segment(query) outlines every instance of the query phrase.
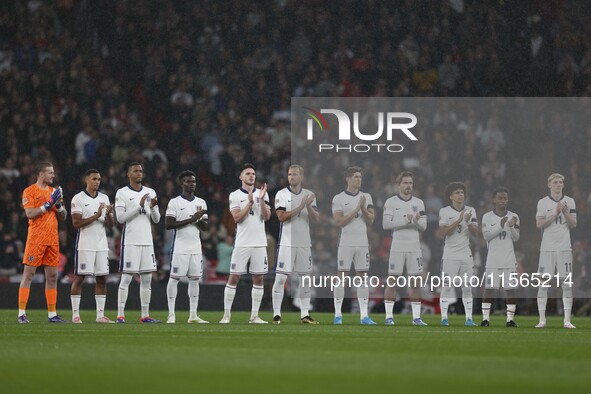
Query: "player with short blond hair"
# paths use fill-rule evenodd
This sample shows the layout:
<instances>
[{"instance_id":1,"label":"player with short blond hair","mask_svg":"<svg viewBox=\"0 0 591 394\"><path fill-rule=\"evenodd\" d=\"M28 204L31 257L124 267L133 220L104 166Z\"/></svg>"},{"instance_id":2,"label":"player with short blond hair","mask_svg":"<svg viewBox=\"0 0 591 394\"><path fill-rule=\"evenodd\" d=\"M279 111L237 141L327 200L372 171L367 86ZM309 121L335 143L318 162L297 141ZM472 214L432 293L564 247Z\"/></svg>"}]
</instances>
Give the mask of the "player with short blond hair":
<instances>
[{"instance_id":1,"label":"player with short blond hair","mask_svg":"<svg viewBox=\"0 0 591 394\"><path fill-rule=\"evenodd\" d=\"M572 269L573 259L570 234L570 230L577 226L577 217L575 200L563 194L564 182L564 176L554 172L547 178L547 185L550 191L549 195L539 200L537 205L536 220L536 227L542 231L542 238L540 250L538 273L544 275L558 275L560 280L563 293L564 319L564 328L572 329L576 328L571 322L571 316L573 301L572 276ZM548 295L548 288L541 285L538 289L537 299L539 315L539 322L535 328L544 328L546 324L546 318L545 314Z\"/></svg>"}]
</instances>

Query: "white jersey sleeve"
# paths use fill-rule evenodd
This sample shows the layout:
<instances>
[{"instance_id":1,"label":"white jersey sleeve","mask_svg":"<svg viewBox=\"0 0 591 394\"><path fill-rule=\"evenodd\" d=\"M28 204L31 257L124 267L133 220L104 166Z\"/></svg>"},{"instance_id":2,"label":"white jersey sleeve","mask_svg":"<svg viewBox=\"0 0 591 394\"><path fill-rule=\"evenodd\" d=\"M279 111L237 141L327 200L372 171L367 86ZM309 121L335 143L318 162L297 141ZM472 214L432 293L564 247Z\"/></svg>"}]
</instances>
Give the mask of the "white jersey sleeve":
<instances>
[{"instance_id":1,"label":"white jersey sleeve","mask_svg":"<svg viewBox=\"0 0 591 394\"><path fill-rule=\"evenodd\" d=\"M570 251L571 247L570 228L562 211L551 224L542 230L542 239L540 251ZM576 207L574 199L564 195L560 200L556 201L549 196L547 196L539 201L537 208L536 219L545 219L555 214L556 210L556 205L560 203L566 202L569 213L576 218Z\"/></svg>"},{"instance_id":2,"label":"white jersey sleeve","mask_svg":"<svg viewBox=\"0 0 591 394\"><path fill-rule=\"evenodd\" d=\"M98 220L94 221L88 225L78 229L76 240L76 251L108 251L108 244L106 234L105 223L106 210L104 209L102 215ZM102 193L98 192L95 197L90 196L86 191L82 191L74 196L71 203L71 210L72 214L80 214L82 219L86 219L93 216L97 213L101 202L106 207L110 204L108 196Z\"/></svg>"}]
</instances>

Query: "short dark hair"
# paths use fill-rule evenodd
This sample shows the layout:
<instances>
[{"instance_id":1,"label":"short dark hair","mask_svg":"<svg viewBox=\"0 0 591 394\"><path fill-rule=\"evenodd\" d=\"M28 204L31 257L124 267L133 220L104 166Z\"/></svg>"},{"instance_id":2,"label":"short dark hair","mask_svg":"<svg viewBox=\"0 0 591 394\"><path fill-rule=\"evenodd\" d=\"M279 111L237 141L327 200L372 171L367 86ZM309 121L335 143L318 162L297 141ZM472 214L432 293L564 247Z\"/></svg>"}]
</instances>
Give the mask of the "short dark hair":
<instances>
[{"instance_id":1,"label":"short dark hair","mask_svg":"<svg viewBox=\"0 0 591 394\"><path fill-rule=\"evenodd\" d=\"M509 194L509 192L507 188L505 187L496 187L493 192L493 197L494 197L499 193L504 193L502 192Z\"/></svg>"},{"instance_id":2,"label":"short dark hair","mask_svg":"<svg viewBox=\"0 0 591 394\"><path fill-rule=\"evenodd\" d=\"M253 169L256 173L256 169L254 165L250 163L245 163L241 166L240 173L241 175L243 171L250 168L251 169Z\"/></svg>"},{"instance_id":3,"label":"short dark hair","mask_svg":"<svg viewBox=\"0 0 591 394\"><path fill-rule=\"evenodd\" d=\"M135 162L130 162L127 166L127 171L128 173L131 168L131 167L136 166L142 166L142 164L138 162L133 161Z\"/></svg>"},{"instance_id":4,"label":"short dark hair","mask_svg":"<svg viewBox=\"0 0 591 394\"><path fill-rule=\"evenodd\" d=\"M356 172L362 173L362 168L357 166L351 166L353 167L348 167L344 172L344 174L345 178L349 178L353 176Z\"/></svg>"},{"instance_id":5,"label":"short dark hair","mask_svg":"<svg viewBox=\"0 0 591 394\"><path fill-rule=\"evenodd\" d=\"M47 168L49 167L53 167L53 165L51 162L45 161L40 161L42 162L38 162L35 167L36 173L37 176Z\"/></svg>"},{"instance_id":6,"label":"short dark hair","mask_svg":"<svg viewBox=\"0 0 591 394\"><path fill-rule=\"evenodd\" d=\"M396 184L400 184L401 183L403 178L408 177L412 178L414 181L414 175L412 172L408 171L404 171L400 173L396 179Z\"/></svg>"},{"instance_id":7,"label":"short dark hair","mask_svg":"<svg viewBox=\"0 0 591 394\"><path fill-rule=\"evenodd\" d=\"M89 169L85 172L84 176L86 177L92 174L100 174L100 172L96 169Z\"/></svg>"},{"instance_id":8,"label":"short dark hair","mask_svg":"<svg viewBox=\"0 0 591 394\"><path fill-rule=\"evenodd\" d=\"M462 190L465 194L466 192L466 187L464 183L462 182L457 181L449 183L446 187L445 191L446 195L446 198L449 198L453 192L457 190Z\"/></svg>"},{"instance_id":9,"label":"short dark hair","mask_svg":"<svg viewBox=\"0 0 591 394\"><path fill-rule=\"evenodd\" d=\"M183 179L187 177L192 176L196 178L196 174L193 171L189 170L184 170L178 175L177 179L179 183L181 183Z\"/></svg>"}]
</instances>

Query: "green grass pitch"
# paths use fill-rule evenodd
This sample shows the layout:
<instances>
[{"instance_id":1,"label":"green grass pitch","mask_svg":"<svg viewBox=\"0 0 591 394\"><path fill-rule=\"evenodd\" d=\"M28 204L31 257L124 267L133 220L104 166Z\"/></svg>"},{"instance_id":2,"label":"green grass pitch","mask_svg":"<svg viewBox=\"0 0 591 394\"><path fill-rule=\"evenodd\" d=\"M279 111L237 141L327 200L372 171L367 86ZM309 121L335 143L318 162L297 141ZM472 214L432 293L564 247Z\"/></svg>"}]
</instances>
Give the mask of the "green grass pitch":
<instances>
[{"instance_id":1,"label":"green grass pitch","mask_svg":"<svg viewBox=\"0 0 591 394\"><path fill-rule=\"evenodd\" d=\"M128 324L101 325L94 323L94 311L83 311L83 325L46 324L46 311L37 310L27 313L31 324L17 325L15 311L0 311L0 384L2 393L137 393L300 393L304 392L347 393L393 392L472 393L589 393L588 373L591 369L591 318L576 318L573 322L578 328L574 330L563 329L560 317L551 318L547 329L534 329L536 318L517 315L518 329L505 328L503 316L493 316L490 328L464 327L462 316L451 316L451 327L439 327L439 316L424 316L429 327L412 327L408 315L395 315L396 327L384 326L382 315L371 315L379 326L360 326L357 315L344 315L344 326L333 326L331 314L312 315L322 323L318 326L300 325L299 314L284 314L282 325L249 325L247 313L233 313L233 324L185 324L187 312L177 312L177 324L140 325L138 311L127 312ZM222 317L220 312L204 312L200 316L215 323ZM166 319L166 312L155 311L152 317ZM271 313L261 313L262 318L271 320ZM63 318L69 318L69 313L62 311ZM113 318L116 313L109 311L108 315Z\"/></svg>"}]
</instances>

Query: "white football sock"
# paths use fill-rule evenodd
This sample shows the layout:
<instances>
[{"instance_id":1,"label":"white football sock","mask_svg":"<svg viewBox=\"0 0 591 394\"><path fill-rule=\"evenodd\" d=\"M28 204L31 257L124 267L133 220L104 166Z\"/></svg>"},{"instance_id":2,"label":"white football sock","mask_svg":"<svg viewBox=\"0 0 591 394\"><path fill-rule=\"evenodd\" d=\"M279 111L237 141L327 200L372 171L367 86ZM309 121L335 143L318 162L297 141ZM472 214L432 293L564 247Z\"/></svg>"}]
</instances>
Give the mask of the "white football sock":
<instances>
[{"instance_id":1,"label":"white football sock","mask_svg":"<svg viewBox=\"0 0 591 394\"><path fill-rule=\"evenodd\" d=\"M491 321L490 320L490 313L492 305L492 303L487 303L483 302L482 305L482 310L483 320Z\"/></svg>"},{"instance_id":2,"label":"white football sock","mask_svg":"<svg viewBox=\"0 0 591 394\"><path fill-rule=\"evenodd\" d=\"M281 316L281 306L284 296L284 292L285 284L287 280L287 275L280 273L276 273L275 279L272 290L272 302L273 306L274 316Z\"/></svg>"},{"instance_id":3,"label":"white football sock","mask_svg":"<svg viewBox=\"0 0 591 394\"><path fill-rule=\"evenodd\" d=\"M176 299L178 292L178 286L179 280L171 277L168 282L166 291L167 293L168 304L169 316L174 316L175 314L175 307Z\"/></svg>"},{"instance_id":4,"label":"white football sock","mask_svg":"<svg viewBox=\"0 0 591 394\"><path fill-rule=\"evenodd\" d=\"M80 307L81 295L71 295L72 312L72 316L73 318L78 317L80 317L79 312Z\"/></svg>"},{"instance_id":5,"label":"white football sock","mask_svg":"<svg viewBox=\"0 0 591 394\"><path fill-rule=\"evenodd\" d=\"M473 306L472 289L469 287L463 287L462 290L462 297L463 303L465 310L465 314L466 320L470 319L471 320L473 316Z\"/></svg>"},{"instance_id":6,"label":"white football sock","mask_svg":"<svg viewBox=\"0 0 591 394\"><path fill-rule=\"evenodd\" d=\"M369 289L367 286L363 286L359 288L358 288L357 292L360 311L360 318L362 319L368 316L368 311L369 293Z\"/></svg>"},{"instance_id":7,"label":"white football sock","mask_svg":"<svg viewBox=\"0 0 591 394\"><path fill-rule=\"evenodd\" d=\"M229 316L230 314L233 302L236 292L236 287L228 285L226 285L224 292L224 316Z\"/></svg>"},{"instance_id":8,"label":"white football sock","mask_svg":"<svg viewBox=\"0 0 591 394\"><path fill-rule=\"evenodd\" d=\"M421 313L421 303L420 301L418 302L411 302L411 306L412 310L413 320L416 319L420 319Z\"/></svg>"},{"instance_id":9,"label":"white football sock","mask_svg":"<svg viewBox=\"0 0 591 394\"><path fill-rule=\"evenodd\" d=\"M189 319L193 319L197 317L197 312L200 290L199 279L189 279L188 292L190 307L189 311L190 313Z\"/></svg>"},{"instance_id":10,"label":"white football sock","mask_svg":"<svg viewBox=\"0 0 591 394\"><path fill-rule=\"evenodd\" d=\"M258 316L259 311L261 302L264 294L264 287L262 286L258 286L253 284L252 291L251 290L252 303L251 314L251 318Z\"/></svg>"},{"instance_id":11,"label":"white football sock","mask_svg":"<svg viewBox=\"0 0 591 394\"><path fill-rule=\"evenodd\" d=\"M342 316L342 306L345 293L345 289L343 285L341 284L337 285L339 286L335 286L334 291L334 301L335 317L338 317Z\"/></svg>"},{"instance_id":12,"label":"white football sock","mask_svg":"<svg viewBox=\"0 0 591 394\"><path fill-rule=\"evenodd\" d=\"M125 316L125 307L128 296L128 289L132 279L134 275L122 273L121 275L121 279L118 292L118 316Z\"/></svg>"},{"instance_id":13,"label":"white football sock","mask_svg":"<svg viewBox=\"0 0 591 394\"><path fill-rule=\"evenodd\" d=\"M151 299L151 289L152 273L145 273L140 275L140 291L141 313L141 317L143 318L149 316L149 307Z\"/></svg>"},{"instance_id":14,"label":"white football sock","mask_svg":"<svg viewBox=\"0 0 591 394\"><path fill-rule=\"evenodd\" d=\"M569 323L571 322L571 318L573 302L573 291L572 287L568 285L563 283L562 287L563 289L563 299L564 319L564 323Z\"/></svg>"},{"instance_id":15,"label":"white football sock","mask_svg":"<svg viewBox=\"0 0 591 394\"><path fill-rule=\"evenodd\" d=\"M390 301L386 300L384 301L385 307L385 317L386 319L393 318L393 311L395 303L395 301Z\"/></svg>"},{"instance_id":16,"label":"white football sock","mask_svg":"<svg viewBox=\"0 0 591 394\"><path fill-rule=\"evenodd\" d=\"M300 289L301 287L300 295L301 307L300 305L301 314L301 318L309 316L309 312L311 299L311 289L309 285L303 285L304 281L302 274L300 277Z\"/></svg>"},{"instance_id":17,"label":"white football sock","mask_svg":"<svg viewBox=\"0 0 591 394\"><path fill-rule=\"evenodd\" d=\"M548 299L547 295L548 289L544 287L540 286L538 289L537 302L538 305L539 319L540 322L545 322L546 320L546 313L547 299Z\"/></svg>"},{"instance_id":18,"label":"white football sock","mask_svg":"<svg viewBox=\"0 0 591 394\"><path fill-rule=\"evenodd\" d=\"M104 317L104 313L106 300L106 295L95 295L96 309L96 318L98 319Z\"/></svg>"},{"instance_id":19,"label":"white football sock","mask_svg":"<svg viewBox=\"0 0 591 394\"><path fill-rule=\"evenodd\" d=\"M516 310L516 304L507 304L507 322L511 321L515 318L514 317Z\"/></svg>"}]
</instances>

